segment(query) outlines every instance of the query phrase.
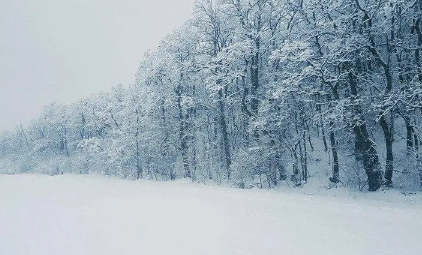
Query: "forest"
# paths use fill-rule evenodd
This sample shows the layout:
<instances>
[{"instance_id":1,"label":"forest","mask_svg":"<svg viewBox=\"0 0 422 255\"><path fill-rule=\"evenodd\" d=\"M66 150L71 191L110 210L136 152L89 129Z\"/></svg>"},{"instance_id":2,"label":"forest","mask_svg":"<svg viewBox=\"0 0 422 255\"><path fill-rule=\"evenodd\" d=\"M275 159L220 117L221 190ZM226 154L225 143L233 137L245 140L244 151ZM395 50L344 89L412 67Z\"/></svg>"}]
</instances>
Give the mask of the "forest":
<instances>
[{"instance_id":1,"label":"forest","mask_svg":"<svg viewBox=\"0 0 422 255\"><path fill-rule=\"evenodd\" d=\"M383 187L420 187L422 183L421 135L422 125L422 0L197 0L191 18L161 41L157 49L144 53L132 85L115 85L109 92L102 92L70 104L52 103L46 106L39 117L0 135L0 172L9 174L26 173L61 174L65 173L110 175L130 179L145 179L168 181L184 178L198 182L224 184L241 188L272 188L282 185L304 187L312 178L329 187L343 185L355 189L376 191Z\"/></svg>"}]
</instances>

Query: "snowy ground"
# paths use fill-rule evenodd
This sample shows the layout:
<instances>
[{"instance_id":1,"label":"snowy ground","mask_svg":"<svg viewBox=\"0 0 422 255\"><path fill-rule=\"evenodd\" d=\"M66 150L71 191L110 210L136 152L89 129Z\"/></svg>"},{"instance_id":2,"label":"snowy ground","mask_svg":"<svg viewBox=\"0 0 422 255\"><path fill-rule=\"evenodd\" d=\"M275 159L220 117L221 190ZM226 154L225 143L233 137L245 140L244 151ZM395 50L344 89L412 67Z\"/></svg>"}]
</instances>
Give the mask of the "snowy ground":
<instances>
[{"instance_id":1,"label":"snowy ground","mask_svg":"<svg viewBox=\"0 0 422 255\"><path fill-rule=\"evenodd\" d=\"M192 184L186 182L162 183L137 182L93 176L59 176L53 177L32 175L0 176L0 255L56 255L159 254L211 254L250 255L301 254L313 255L324 254L372 254L390 254L411 255L422 254L422 201L420 195L406 196L396 193L392 196L382 192L354 197L349 194L338 197L322 195L306 195L293 192L230 189Z\"/></svg>"}]
</instances>

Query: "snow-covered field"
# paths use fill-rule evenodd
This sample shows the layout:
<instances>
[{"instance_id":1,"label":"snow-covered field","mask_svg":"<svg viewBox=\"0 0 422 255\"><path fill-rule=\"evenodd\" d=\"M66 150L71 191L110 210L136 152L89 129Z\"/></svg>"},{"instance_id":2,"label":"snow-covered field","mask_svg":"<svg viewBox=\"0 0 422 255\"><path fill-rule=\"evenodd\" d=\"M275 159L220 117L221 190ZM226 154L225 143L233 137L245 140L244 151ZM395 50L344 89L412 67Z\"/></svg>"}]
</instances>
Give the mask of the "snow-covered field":
<instances>
[{"instance_id":1,"label":"snow-covered field","mask_svg":"<svg viewBox=\"0 0 422 255\"><path fill-rule=\"evenodd\" d=\"M210 187L181 181L174 183L152 183L145 181L136 182L93 176L42 176L30 175L0 176L0 255L53 255L162 254L211 254L250 255L301 254L313 255L342 254L383 254L413 255L422 254L422 203L420 195L413 195L413 199L398 193L389 197L388 193L368 194L357 197L350 195L338 196L306 195L293 192L230 189L218 187Z\"/></svg>"}]
</instances>

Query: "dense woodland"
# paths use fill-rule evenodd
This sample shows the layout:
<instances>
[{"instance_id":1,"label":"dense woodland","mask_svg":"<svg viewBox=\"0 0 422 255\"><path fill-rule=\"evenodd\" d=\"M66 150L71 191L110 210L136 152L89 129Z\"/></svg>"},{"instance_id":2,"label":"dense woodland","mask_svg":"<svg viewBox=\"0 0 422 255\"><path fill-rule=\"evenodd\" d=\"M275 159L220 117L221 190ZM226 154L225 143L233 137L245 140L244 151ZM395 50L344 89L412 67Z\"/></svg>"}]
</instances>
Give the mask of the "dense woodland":
<instances>
[{"instance_id":1,"label":"dense woodland","mask_svg":"<svg viewBox=\"0 0 422 255\"><path fill-rule=\"evenodd\" d=\"M95 173L133 179L173 180L187 177L195 181L224 183L243 188L254 186L269 188L279 185L302 186L318 175L320 181L335 185L339 183L373 191L383 186L419 186L422 182L422 167L420 157L422 115L422 0L197 0L191 19L162 40L157 50L145 53L141 60L134 84L129 86L116 86L109 92L104 92L68 105L53 103L47 106L38 118L0 136L0 171L10 173Z\"/></svg>"}]
</instances>

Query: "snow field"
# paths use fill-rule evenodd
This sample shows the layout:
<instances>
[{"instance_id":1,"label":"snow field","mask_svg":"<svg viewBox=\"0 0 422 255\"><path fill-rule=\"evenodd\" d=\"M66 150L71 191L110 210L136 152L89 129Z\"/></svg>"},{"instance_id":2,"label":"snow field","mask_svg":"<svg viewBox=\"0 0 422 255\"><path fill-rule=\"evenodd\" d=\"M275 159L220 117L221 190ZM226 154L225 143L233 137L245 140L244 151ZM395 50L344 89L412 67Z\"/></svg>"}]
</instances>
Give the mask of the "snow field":
<instances>
[{"instance_id":1,"label":"snow field","mask_svg":"<svg viewBox=\"0 0 422 255\"><path fill-rule=\"evenodd\" d=\"M353 198L349 196L337 197L316 195L312 196L289 192L258 190L241 190L199 185L181 181L173 183L136 182L96 176L46 176L28 175L0 176L0 255L65 255L160 254L258 255L287 254L328 255L391 254L410 255L422 254L422 202L405 203L371 200L384 196L380 192L377 197ZM414 199L421 199L418 194Z\"/></svg>"}]
</instances>

